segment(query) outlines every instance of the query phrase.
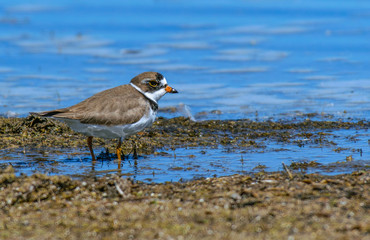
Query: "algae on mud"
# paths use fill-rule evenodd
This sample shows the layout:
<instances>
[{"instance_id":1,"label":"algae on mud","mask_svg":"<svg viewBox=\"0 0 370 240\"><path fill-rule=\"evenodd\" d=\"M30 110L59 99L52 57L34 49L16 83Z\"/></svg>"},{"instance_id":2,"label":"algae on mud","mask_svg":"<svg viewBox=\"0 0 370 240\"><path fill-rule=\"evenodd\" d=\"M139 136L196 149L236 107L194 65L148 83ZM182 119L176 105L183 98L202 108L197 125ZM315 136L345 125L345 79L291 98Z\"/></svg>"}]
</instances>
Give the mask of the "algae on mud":
<instances>
[{"instance_id":1,"label":"algae on mud","mask_svg":"<svg viewBox=\"0 0 370 240\"><path fill-rule=\"evenodd\" d=\"M298 160L286 163L291 164L291 168L296 171L305 171L309 169L330 172L340 168L346 171L337 171L348 173L352 171L369 168L366 162L367 152L367 146L355 143L361 132L361 141L369 135L365 132L370 122L364 121L338 120L334 121L328 116L319 121L311 121L309 117L318 118L313 115L306 115L301 119L297 119L282 121L252 121L247 119L235 120L212 120L196 122L182 117L170 119L159 118L150 129L145 130L142 134L134 135L122 143L125 154L131 153L133 143L137 146L139 156L149 156L138 159L140 170L146 174L139 179L153 181L152 176L156 174L154 182L183 179L187 180L198 177L207 176L215 176L207 168L221 176L228 172L237 173L247 173L260 170L262 166L269 168L272 163L277 169L275 161L265 162L261 157L276 154L274 159L278 160L277 156L300 153ZM45 173L60 174L82 177L86 174L104 175L120 169L113 166L115 155L102 152L98 158L102 166L96 170L91 170L91 160L82 156L88 153L85 143L85 137L72 131L64 124L53 120L30 116L26 118L0 118L0 147L2 151L0 166L4 168L14 155L17 160L13 162L18 174L24 169L27 174L38 171ZM337 160L331 161L333 165L327 165L311 157L310 150L324 149L328 152L336 153ZM115 141L95 138L94 147L106 147L109 152L115 152ZM136 165L131 165L129 158L124 167L124 175L136 174ZM166 162L172 166L162 165L161 169L151 158ZM357 159L365 152L365 162L357 161L349 161L345 159ZM262 162L257 161L252 165L250 160L243 161L243 156L255 158ZM250 171L240 170L245 161ZM213 160L214 153L221 154L219 160ZM68 165L72 164L77 170L70 172ZM173 174L171 178L166 178L166 171ZM231 159L223 162L222 158L228 157ZM350 143L343 145L340 139ZM27 157L27 161L22 161L22 156ZM346 163L338 162L337 166L333 163L338 160ZM342 131L339 135L334 131ZM184 153L188 155L175 156ZM199 170L204 172L198 175ZM79 170L81 165L84 170ZM227 168L228 164L232 167Z\"/></svg>"},{"instance_id":2,"label":"algae on mud","mask_svg":"<svg viewBox=\"0 0 370 240\"><path fill-rule=\"evenodd\" d=\"M293 143L299 146L306 144L323 144L334 145L337 143L330 141L327 136L331 134L323 132L324 130L343 129L369 129L370 122L361 120L356 122L334 121L312 121L308 119L301 121L268 121L260 122L247 119L235 120L213 120L194 122L187 118L179 117L170 119L159 118L152 127L146 130L141 135L134 135L124 142L128 148L131 147L131 139L137 143L138 150L143 154L153 154L156 150L164 147L168 148L206 146L209 147L220 145L226 145L235 148L243 147L246 148L264 148L264 140L268 139L278 142L282 142ZM0 148L11 148L28 146L37 147L83 147L84 136L72 131L64 124L58 121L36 117L32 115L26 118L0 118L0 133L2 140L0 143ZM107 141L97 138L98 144L103 145ZM309 139L303 143L302 139Z\"/></svg>"},{"instance_id":3,"label":"algae on mud","mask_svg":"<svg viewBox=\"0 0 370 240\"><path fill-rule=\"evenodd\" d=\"M43 174L23 175L17 176L11 166L2 164L0 168L0 239L22 239L26 238L49 239L192 239L326 239L364 239L370 235L370 173L367 168L348 174L329 176L314 174L304 174L299 169L318 165L315 161L304 163L294 163L289 166L292 171L292 176L281 172L265 173L261 164L261 171L252 175L235 175L226 177L201 179L184 182L169 182L158 184L151 184L127 179L117 175L91 176L75 179L65 176L48 176ZM193 122L184 118L158 119L151 129L138 136L134 136L124 143L130 148L131 140L137 141L139 154L160 154L163 150L181 147L201 146L214 147L222 145L238 149L265 149L267 140L300 145L309 144L334 146L335 151L341 151L330 134L326 130L346 128L361 129L368 128L369 123L364 121L352 122L329 121L273 122L255 122L248 120L211 121ZM37 148L62 148L85 147L84 137L72 131L62 123L31 117L23 119L0 119L0 148L9 151L18 147ZM108 145L113 149L113 142L97 139L98 145Z\"/></svg>"},{"instance_id":4,"label":"algae on mud","mask_svg":"<svg viewBox=\"0 0 370 240\"><path fill-rule=\"evenodd\" d=\"M370 235L370 173L365 171L335 176L326 176L314 174L304 175L296 175L291 179L283 173L260 173L253 176L247 175L236 175L227 177L203 179L182 183L148 184L121 178L115 175L81 180L76 180L63 176L48 176L41 174L16 177L11 166L0 172L0 239L7 239L66 239L235 239L364 239Z\"/></svg>"}]
</instances>

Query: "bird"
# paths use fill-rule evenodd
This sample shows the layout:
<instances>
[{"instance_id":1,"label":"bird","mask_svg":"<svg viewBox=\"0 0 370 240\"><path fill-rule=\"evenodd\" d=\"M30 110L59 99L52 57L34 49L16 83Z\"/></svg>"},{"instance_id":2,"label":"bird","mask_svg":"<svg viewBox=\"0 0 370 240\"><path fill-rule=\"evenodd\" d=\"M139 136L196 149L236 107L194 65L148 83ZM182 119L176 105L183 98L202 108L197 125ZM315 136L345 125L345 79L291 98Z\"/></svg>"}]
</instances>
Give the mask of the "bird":
<instances>
[{"instance_id":1,"label":"bird","mask_svg":"<svg viewBox=\"0 0 370 240\"><path fill-rule=\"evenodd\" d=\"M93 161L96 161L92 145L93 137L99 137L107 139L113 139L118 138L118 142L116 150L118 160L121 160L122 149L121 147L123 139L135 134L152 125L155 120L158 110L158 100L167 93L179 93L176 89L169 86L166 79L161 73L155 72L144 72L131 79L130 83L122 85L102 91L72 106L54 110L34 113L30 113L40 117L52 118L65 123L73 130L87 136L87 144Z\"/></svg>"}]
</instances>

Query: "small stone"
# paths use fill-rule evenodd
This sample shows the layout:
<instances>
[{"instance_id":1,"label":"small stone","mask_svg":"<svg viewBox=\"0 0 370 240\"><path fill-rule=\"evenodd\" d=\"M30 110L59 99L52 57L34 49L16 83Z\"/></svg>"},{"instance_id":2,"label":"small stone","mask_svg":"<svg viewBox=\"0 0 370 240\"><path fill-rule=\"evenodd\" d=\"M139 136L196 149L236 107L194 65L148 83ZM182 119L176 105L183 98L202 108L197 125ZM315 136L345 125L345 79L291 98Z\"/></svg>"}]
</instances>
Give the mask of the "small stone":
<instances>
[{"instance_id":1,"label":"small stone","mask_svg":"<svg viewBox=\"0 0 370 240\"><path fill-rule=\"evenodd\" d=\"M231 199L238 201L236 200L241 200L241 195L237 193L233 193L233 195L232 193L230 197L233 198Z\"/></svg>"}]
</instances>

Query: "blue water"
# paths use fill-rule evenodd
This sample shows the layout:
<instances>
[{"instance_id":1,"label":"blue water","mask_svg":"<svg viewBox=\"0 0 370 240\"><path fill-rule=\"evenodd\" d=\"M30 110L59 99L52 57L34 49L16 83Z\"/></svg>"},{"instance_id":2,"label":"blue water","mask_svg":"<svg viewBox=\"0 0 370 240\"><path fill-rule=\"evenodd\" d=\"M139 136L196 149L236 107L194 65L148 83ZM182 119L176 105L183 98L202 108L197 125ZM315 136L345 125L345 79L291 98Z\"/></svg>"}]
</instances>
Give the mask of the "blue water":
<instances>
[{"instance_id":1,"label":"blue water","mask_svg":"<svg viewBox=\"0 0 370 240\"><path fill-rule=\"evenodd\" d=\"M215 117L223 119L252 117L256 111L262 116L270 117L293 112L323 112L342 116L345 110L347 116L368 118L370 111L369 97L370 83L368 68L369 64L370 1L320 1L316 0L307 2L299 1L140 1L32 1L6 1L0 8L0 107L0 113L11 115L24 115L31 111L39 111L68 106L86 98L99 91L125 83L140 72L152 70L162 72L171 84L181 91L177 96L167 96L160 102L162 107L184 104L190 108L193 115L203 111L221 110L223 114Z\"/></svg>"},{"instance_id":2,"label":"blue water","mask_svg":"<svg viewBox=\"0 0 370 240\"><path fill-rule=\"evenodd\" d=\"M59 149L57 145L55 148L37 149L23 148L25 149L0 150L0 167L10 163L16 170L17 174L23 173L29 175L35 173L46 173L50 175L66 174L73 177L100 176L113 173L118 173L136 180L151 182L180 181L185 181L202 177L217 177L235 174L248 174L261 171L283 171L283 163L289 165L293 163L306 163L315 162L320 165L313 167L302 168L294 172L333 174L349 173L358 170L369 169L370 163L370 156L369 145L370 133L365 130L339 130L328 132L328 141L337 143L338 145L314 143L308 139L302 139L304 144L300 147L294 143L283 143L272 140L255 140L260 144L265 145L265 148L253 149L235 149L231 146L227 147L209 148L205 147L199 148L160 149L158 154L141 156L135 161L130 154L127 159L121 162L120 167L114 158L99 160L94 165L87 149ZM96 147L95 151L97 155L105 149ZM343 148L338 151L334 151L339 148Z\"/></svg>"},{"instance_id":3,"label":"blue water","mask_svg":"<svg viewBox=\"0 0 370 240\"><path fill-rule=\"evenodd\" d=\"M196 120L249 118L258 119L294 117L303 113L326 113L338 118L349 118L370 119L370 59L368 55L370 48L370 2L364 0L355 2L330 0L296 1L291 0L271 1L238 0L234 1L174 1L164 0L126 1L66 1L25 1L13 0L0 3L0 115L11 116L26 116L29 112L47 110L69 106L105 89L128 83L131 78L143 71L160 71L172 86L179 90L180 94L165 96L160 102L160 107L177 107L179 111L172 114L162 112L158 114L166 117L193 116ZM303 151L297 151L293 160L302 156ZM342 157L332 158L333 163ZM223 157L227 154L214 153ZM262 160L256 158L254 164ZM227 172L233 174L235 169Z\"/></svg>"}]
</instances>

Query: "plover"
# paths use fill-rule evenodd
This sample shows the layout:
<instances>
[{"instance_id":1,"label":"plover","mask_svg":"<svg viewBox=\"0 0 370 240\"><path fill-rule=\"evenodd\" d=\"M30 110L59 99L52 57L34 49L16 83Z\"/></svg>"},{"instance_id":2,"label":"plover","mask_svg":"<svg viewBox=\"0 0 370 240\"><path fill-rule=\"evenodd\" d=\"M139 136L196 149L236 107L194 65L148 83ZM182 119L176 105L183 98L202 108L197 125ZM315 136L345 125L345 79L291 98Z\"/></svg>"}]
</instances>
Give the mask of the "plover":
<instances>
[{"instance_id":1,"label":"plover","mask_svg":"<svg viewBox=\"0 0 370 240\"><path fill-rule=\"evenodd\" d=\"M121 160L121 155L122 151L121 146L123 139L139 132L145 128L151 126L156 117L158 106L158 100L167 93L178 93L178 91L168 85L166 79L162 74L155 72L144 72L133 78L130 83L106 90L98 93L77 104L70 107L37 113L31 113L43 117L50 117L66 123L73 130L81 133L87 136L87 142L93 161L96 161L92 146L92 141L93 137L110 138L119 138L116 151L119 160Z\"/></svg>"}]
</instances>

